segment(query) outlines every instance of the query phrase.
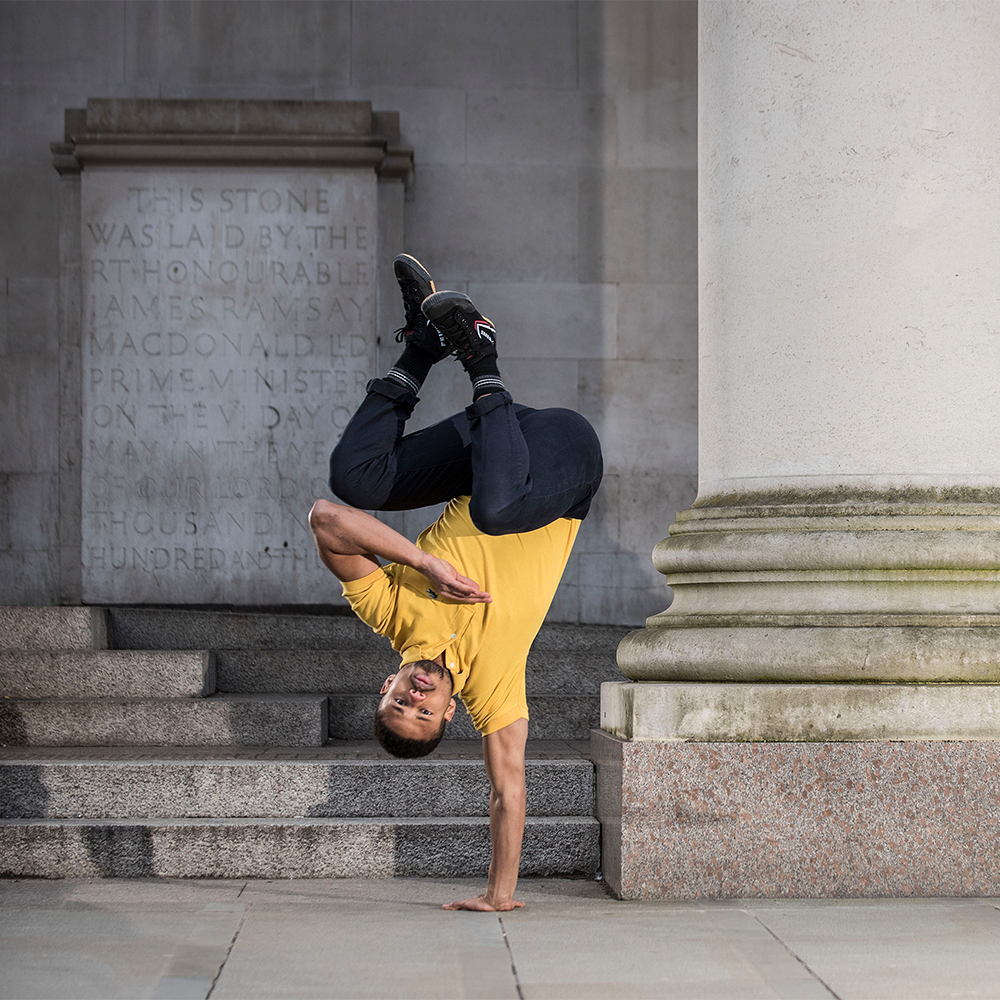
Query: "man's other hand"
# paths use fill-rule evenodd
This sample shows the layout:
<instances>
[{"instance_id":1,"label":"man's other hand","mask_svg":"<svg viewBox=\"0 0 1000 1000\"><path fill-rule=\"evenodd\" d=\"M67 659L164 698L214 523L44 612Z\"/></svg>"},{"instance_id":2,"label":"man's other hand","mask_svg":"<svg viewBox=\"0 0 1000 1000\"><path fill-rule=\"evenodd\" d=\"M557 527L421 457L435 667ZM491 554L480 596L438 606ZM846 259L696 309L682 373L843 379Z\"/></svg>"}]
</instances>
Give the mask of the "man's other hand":
<instances>
[{"instance_id":1,"label":"man's other hand","mask_svg":"<svg viewBox=\"0 0 1000 1000\"><path fill-rule=\"evenodd\" d=\"M492 599L489 593L482 590L476 582L460 574L450 563L439 557L424 553L425 558L417 568L430 582L434 591L441 597L461 603L490 603Z\"/></svg>"},{"instance_id":2,"label":"man's other hand","mask_svg":"<svg viewBox=\"0 0 1000 1000\"><path fill-rule=\"evenodd\" d=\"M524 907L524 902L514 899L504 902L491 902L486 894L481 894L465 900L445 904L441 907L446 910L466 910L495 912L496 911L508 911L515 908Z\"/></svg>"}]
</instances>

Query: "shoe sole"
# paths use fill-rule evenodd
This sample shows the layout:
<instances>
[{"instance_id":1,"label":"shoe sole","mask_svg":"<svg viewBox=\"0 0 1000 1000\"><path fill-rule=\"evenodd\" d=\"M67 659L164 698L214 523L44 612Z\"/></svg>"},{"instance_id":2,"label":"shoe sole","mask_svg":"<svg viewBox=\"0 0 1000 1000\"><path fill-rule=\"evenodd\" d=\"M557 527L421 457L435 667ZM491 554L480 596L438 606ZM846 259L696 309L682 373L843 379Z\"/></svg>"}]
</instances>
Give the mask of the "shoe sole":
<instances>
[{"instance_id":1,"label":"shoe sole","mask_svg":"<svg viewBox=\"0 0 1000 1000\"><path fill-rule=\"evenodd\" d=\"M457 308L472 318L477 331L481 324L488 330L487 339L495 343L495 328L492 323L478 311L470 298L463 293L445 290L431 295L424 299L421 305L421 311L430 322L435 324ZM469 341L463 344L455 343L447 330L441 330L442 335L455 348L454 352L459 355L472 351L470 358L474 360L480 354Z\"/></svg>"},{"instance_id":2,"label":"shoe sole","mask_svg":"<svg viewBox=\"0 0 1000 1000\"><path fill-rule=\"evenodd\" d=\"M443 317L454 308L460 308L470 315L480 315L469 297L461 293L445 290L428 295L421 304L421 310L427 319L432 322Z\"/></svg>"},{"instance_id":3,"label":"shoe sole","mask_svg":"<svg viewBox=\"0 0 1000 1000\"><path fill-rule=\"evenodd\" d=\"M418 283L425 283L431 290L430 294L434 294L436 290L432 277L425 267L415 258L407 254L399 254L394 259L393 264L394 274L398 282L403 280Z\"/></svg>"}]
</instances>

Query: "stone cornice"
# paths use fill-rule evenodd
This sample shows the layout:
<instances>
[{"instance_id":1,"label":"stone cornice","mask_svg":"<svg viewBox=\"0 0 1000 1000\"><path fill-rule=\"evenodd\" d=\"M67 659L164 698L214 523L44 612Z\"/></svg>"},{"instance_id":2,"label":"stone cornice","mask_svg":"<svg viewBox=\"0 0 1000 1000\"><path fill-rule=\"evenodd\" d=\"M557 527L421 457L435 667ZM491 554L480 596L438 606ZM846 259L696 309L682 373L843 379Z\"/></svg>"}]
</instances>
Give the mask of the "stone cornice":
<instances>
[{"instance_id":1,"label":"stone cornice","mask_svg":"<svg viewBox=\"0 0 1000 1000\"><path fill-rule=\"evenodd\" d=\"M380 178L406 180L413 166L413 150L399 143L398 113L372 111L370 102L346 101L292 101L140 100L90 99L86 109L67 109L64 141L52 144L53 164L60 174L74 174L89 165L294 166L351 167L374 170Z\"/></svg>"}]
</instances>

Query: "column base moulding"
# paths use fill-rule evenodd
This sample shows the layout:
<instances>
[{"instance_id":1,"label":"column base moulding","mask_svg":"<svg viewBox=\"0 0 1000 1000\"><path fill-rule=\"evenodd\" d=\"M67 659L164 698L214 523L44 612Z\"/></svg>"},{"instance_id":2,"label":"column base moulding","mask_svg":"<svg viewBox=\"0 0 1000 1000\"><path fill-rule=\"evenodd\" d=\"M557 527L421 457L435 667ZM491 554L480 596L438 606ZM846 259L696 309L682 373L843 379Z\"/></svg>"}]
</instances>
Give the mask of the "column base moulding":
<instances>
[{"instance_id":1,"label":"column base moulding","mask_svg":"<svg viewBox=\"0 0 1000 1000\"><path fill-rule=\"evenodd\" d=\"M630 682L610 681L601 684L601 729L627 740L669 742L839 742L883 740L894 741L1000 741L1000 684L782 683Z\"/></svg>"},{"instance_id":2,"label":"column base moulding","mask_svg":"<svg viewBox=\"0 0 1000 1000\"><path fill-rule=\"evenodd\" d=\"M983 897L1000 896L1000 741L834 742L791 743L632 741L596 729L592 734L592 755L597 767L598 816L602 825L602 865L605 879L619 897L629 899L724 898Z\"/></svg>"},{"instance_id":3,"label":"column base moulding","mask_svg":"<svg viewBox=\"0 0 1000 1000\"><path fill-rule=\"evenodd\" d=\"M852 616L831 616L827 624L787 623L744 623L745 619L725 620L717 624L708 616L684 616L682 627L652 624L625 636L618 648L617 663L624 676L637 681L776 682L914 682L1000 683L1000 621L997 616L967 616L976 624L955 622L955 616L938 616L946 621L933 623L930 616L870 616L847 622ZM690 620L701 617L701 626Z\"/></svg>"}]
</instances>

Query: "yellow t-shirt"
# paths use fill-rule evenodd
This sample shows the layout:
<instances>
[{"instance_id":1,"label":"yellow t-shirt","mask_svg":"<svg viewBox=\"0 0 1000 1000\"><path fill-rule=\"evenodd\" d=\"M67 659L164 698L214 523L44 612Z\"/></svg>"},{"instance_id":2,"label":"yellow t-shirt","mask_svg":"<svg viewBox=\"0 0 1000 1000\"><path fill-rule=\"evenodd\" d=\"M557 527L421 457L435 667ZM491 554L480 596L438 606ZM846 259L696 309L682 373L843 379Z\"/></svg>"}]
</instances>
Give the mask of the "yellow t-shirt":
<instances>
[{"instance_id":1,"label":"yellow t-shirt","mask_svg":"<svg viewBox=\"0 0 1000 1000\"><path fill-rule=\"evenodd\" d=\"M525 688L526 656L547 612L567 562L581 522L565 517L532 532L495 536L483 534L472 523L467 495L451 501L440 517L417 538L418 548L443 558L492 595L492 604L460 604L437 596L422 573L393 562L360 579L342 584L352 610L376 632L389 637L403 664L422 659L434 659L445 650L445 665L452 675L453 693L460 696L477 728L484 736L528 715Z\"/></svg>"}]
</instances>

